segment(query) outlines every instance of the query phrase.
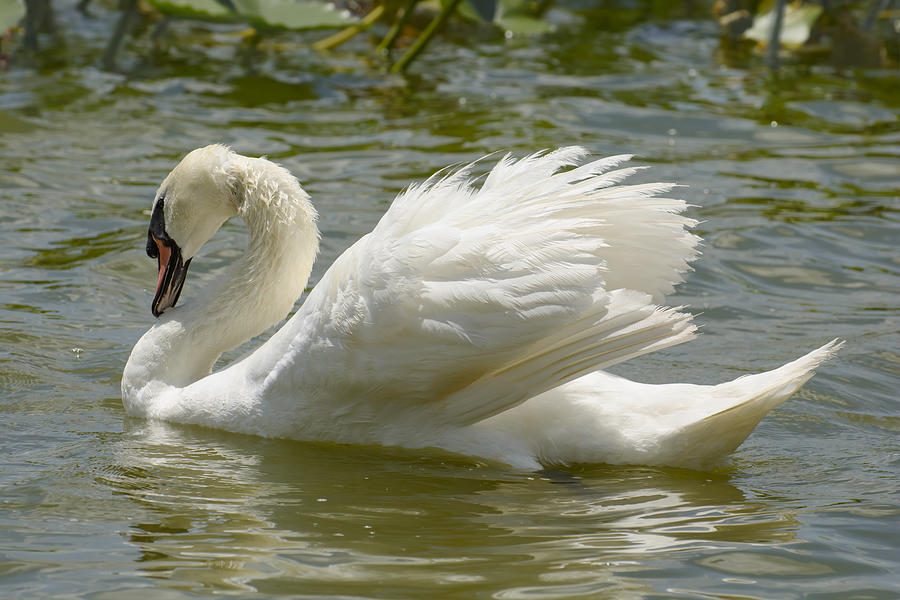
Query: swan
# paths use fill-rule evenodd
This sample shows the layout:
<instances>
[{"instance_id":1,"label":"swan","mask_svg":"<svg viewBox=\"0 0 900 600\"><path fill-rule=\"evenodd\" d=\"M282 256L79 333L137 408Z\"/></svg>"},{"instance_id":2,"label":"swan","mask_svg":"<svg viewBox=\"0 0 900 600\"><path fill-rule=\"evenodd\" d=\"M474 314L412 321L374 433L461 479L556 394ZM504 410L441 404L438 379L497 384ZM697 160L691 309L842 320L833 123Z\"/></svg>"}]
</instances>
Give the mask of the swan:
<instances>
[{"instance_id":1,"label":"swan","mask_svg":"<svg viewBox=\"0 0 900 600\"><path fill-rule=\"evenodd\" d=\"M316 211L295 176L268 159L244 157L221 145L211 145L188 153L163 181L153 200L146 251L159 262L152 312L158 319L133 347L122 376L122 396L127 415L206 426L261 436L413 448L433 447L531 470L574 463L648 464L702 468L735 450L767 412L797 391L841 344L837 339L779 368L717 385L642 384L603 371L612 364L693 339L696 331L689 314L662 304L697 256L699 238L688 230L697 223L682 214L687 203L663 196L673 184L620 184L641 167L625 166L629 154L586 161L587 151L574 146L515 159L505 155L475 187L471 165L438 174L401 192L374 228L337 258L292 317L261 346L226 368L210 372L220 355L284 320L305 288L320 244ZM225 221L239 215L249 229L248 250L191 300L176 306L193 256Z\"/></svg>"}]
</instances>

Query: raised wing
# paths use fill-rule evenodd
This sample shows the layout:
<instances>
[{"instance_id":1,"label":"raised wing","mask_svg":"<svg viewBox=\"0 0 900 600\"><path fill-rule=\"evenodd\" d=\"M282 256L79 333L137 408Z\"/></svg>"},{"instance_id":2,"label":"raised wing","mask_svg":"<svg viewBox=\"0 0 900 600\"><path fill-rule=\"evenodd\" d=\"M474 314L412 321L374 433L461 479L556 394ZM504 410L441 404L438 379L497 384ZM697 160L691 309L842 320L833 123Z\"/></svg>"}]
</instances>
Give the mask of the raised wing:
<instances>
[{"instance_id":1,"label":"raised wing","mask_svg":"<svg viewBox=\"0 0 900 600\"><path fill-rule=\"evenodd\" d=\"M436 176L401 193L373 231L341 255L278 337L291 336L289 347L270 374L265 385L279 388L279 395L315 395L317 404L327 403L333 423L407 423L427 419L428 424L462 425L489 417L585 373L640 354L687 340L694 334L687 315L654 306L677 283L695 255L698 238L685 230L695 222L681 215L685 202L655 196L672 188L669 184L616 185L638 168L615 169L630 156L604 158L558 173L586 156L581 148L567 148L514 161L508 156L499 161L477 190L471 183L472 164L446 176Z\"/></svg>"}]
</instances>

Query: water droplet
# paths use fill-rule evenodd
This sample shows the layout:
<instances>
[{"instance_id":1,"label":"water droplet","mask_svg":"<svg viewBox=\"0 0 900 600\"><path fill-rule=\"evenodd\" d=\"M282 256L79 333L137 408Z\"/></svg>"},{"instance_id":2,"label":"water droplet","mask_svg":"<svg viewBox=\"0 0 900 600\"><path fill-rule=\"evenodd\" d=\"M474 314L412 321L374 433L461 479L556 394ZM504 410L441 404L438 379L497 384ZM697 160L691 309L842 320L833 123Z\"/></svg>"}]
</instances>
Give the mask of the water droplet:
<instances>
[{"instance_id":1,"label":"water droplet","mask_svg":"<svg viewBox=\"0 0 900 600\"><path fill-rule=\"evenodd\" d=\"M770 127L774 128L778 127L778 122L774 120L770 122Z\"/></svg>"}]
</instances>

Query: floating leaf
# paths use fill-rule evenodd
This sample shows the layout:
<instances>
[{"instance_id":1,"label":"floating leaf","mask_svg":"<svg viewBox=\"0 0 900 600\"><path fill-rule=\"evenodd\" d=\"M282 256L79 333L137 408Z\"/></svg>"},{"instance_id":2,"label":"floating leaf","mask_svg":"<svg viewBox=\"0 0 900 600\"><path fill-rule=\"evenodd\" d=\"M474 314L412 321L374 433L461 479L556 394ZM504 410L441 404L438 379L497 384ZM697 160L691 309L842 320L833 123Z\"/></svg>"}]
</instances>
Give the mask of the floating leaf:
<instances>
[{"instance_id":1,"label":"floating leaf","mask_svg":"<svg viewBox=\"0 0 900 600\"><path fill-rule=\"evenodd\" d=\"M332 4L306 0L233 0L238 9L239 14L255 24L264 26L298 30L307 29L342 27L359 22L349 12L336 10Z\"/></svg>"},{"instance_id":2,"label":"floating leaf","mask_svg":"<svg viewBox=\"0 0 900 600\"><path fill-rule=\"evenodd\" d=\"M151 5L165 15L188 18L195 18L219 20L225 20L236 19L235 13L222 4L214 0L150 0Z\"/></svg>"},{"instance_id":3,"label":"floating leaf","mask_svg":"<svg viewBox=\"0 0 900 600\"><path fill-rule=\"evenodd\" d=\"M500 0L500 5L498 13L493 22L506 33L519 36L533 36L548 33L554 30L553 25L547 22L535 14L533 3L529 0Z\"/></svg>"},{"instance_id":4,"label":"floating leaf","mask_svg":"<svg viewBox=\"0 0 900 600\"><path fill-rule=\"evenodd\" d=\"M782 26L779 38L780 45L793 49L802 46L809 38L813 25L822 13L823 9L821 5L789 3L785 5ZM765 45L769 43L771 39L776 17L776 3L767 3L765 12L757 14L751 27L743 33L744 37Z\"/></svg>"},{"instance_id":5,"label":"floating leaf","mask_svg":"<svg viewBox=\"0 0 900 600\"><path fill-rule=\"evenodd\" d=\"M25 14L24 4L19 0L0 0L0 29L4 31L19 24Z\"/></svg>"},{"instance_id":6,"label":"floating leaf","mask_svg":"<svg viewBox=\"0 0 900 600\"><path fill-rule=\"evenodd\" d=\"M510 15L503 15L495 20L495 24L506 32L518 36L534 36L552 32L554 29L553 25L541 19L529 15L521 14L512 14Z\"/></svg>"},{"instance_id":7,"label":"floating leaf","mask_svg":"<svg viewBox=\"0 0 900 600\"><path fill-rule=\"evenodd\" d=\"M539 35L553 31L554 27L534 14L534 2L530 0L464 0L458 5L457 14L466 19L490 23L502 30L508 35L517 35L526 36ZM440 0L440 6L445 8L451 4L452 0Z\"/></svg>"},{"instance_id":8,"label":"floating leaf","mask_svg":"<svg viewBox=\"0 0 900 600\"><path fill-rule=\"evenodd\" d=\"M356 23L359 21L348 13L336 10L331 4L309 0L230 0L226 2L237 10L230 10L222 0L150 0L153 6L165 14L182 17L215 20L236 20L248 22L256 26L296 30L341 27Z\"/></svg>"}]
</instances>

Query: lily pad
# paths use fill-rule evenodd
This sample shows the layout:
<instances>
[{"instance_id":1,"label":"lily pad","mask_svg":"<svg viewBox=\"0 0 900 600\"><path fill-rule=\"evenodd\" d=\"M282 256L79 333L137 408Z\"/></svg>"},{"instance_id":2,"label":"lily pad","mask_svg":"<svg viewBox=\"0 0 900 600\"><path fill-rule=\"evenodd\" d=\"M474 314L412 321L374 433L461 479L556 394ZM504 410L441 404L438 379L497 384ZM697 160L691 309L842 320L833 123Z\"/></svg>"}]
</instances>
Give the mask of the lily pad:
<instances>
[{"instance_id":1,"label":"lily pad","mask_svg":"<svg viewBox=\"0 0 900 600\"><path fill-rule=\"evenodd\" d=\"M523 36L533 36L545 34L554 31L554 26L543 19L535 13L535 9L531 0L500 0L500 5L494 23L508 35Z\"/></svg>"},{"instance_id":2,"label":"lily pad","mask_svg":"<svg viewBox=\"0 0 900 600\"><path fill-rule=\"evenodd\" d=\"M789 48L797 48L806 43L810 36L813 24L818 20L823 10L822 6L815 4L788 3L785 7L779 41L782 46ZM764 45L769 43L771 39L776 17L776 4L771 1L761 6L761 12L757 14L751 27L743 33L744 37Z\"/></svg>"},{"instance_id":3,"label":"lily pad","mask_svg":"<svg viewBox=\"0 0 900 600\"><path fill-rule=\"evenodd\" d=\"M235 8L233 10L216 0L150 0L153 6L165 14L187 18L196 18L214 20L233 20L247 22L257 26L296 30L343 27L359 21L347 12L335 9L333 5L309 0L230 0L229 4Z\"/></svg>"},{"instance_id":4,"label":"lily pad","mask_svg":"<svg viewBox=\"0 0 900 600\"><path fill-rule=\"evenodd\" d=\"M224 5L214 0L150 0L150 4L155 8L164 14L172 16L188 18L197 18L219 20L229 20L237 18L236 13L230 10Z\"/></svg>"},{"instance_id":5,"label":"lily pad","mask_svg":"<svg viewBox=\"0 0 900 600\"><path fill-rule=\"evenodd\" d=\"M495 24L506 32L516 36L534 36L552 32L554 29L553 25L539 18L524 14L509 14L500 16L495 20Z\"/></svg>"},{"instance_id":6,"label":"lily pad","mask_svg":"<svg viewBox=\"0 0 900 600\"><path fill-rule=\"evenodd\" d=\"M240 15L246 18L252 23L265 26L296 30L309 29L343 27L359 22L349 12L337 10L332 4L306 0L233 0Z\"/></svg>"},{"instance_id":7,"label":"lily pad","mask_svg":"<svg viewBox=\"0 0 900 600\"><path fill-rule=\"evenodd\" d=\"M4 31L19 24L25 14L24 4L19 0L0 0L0 29Z\"/></svg>"}]
</instances>

